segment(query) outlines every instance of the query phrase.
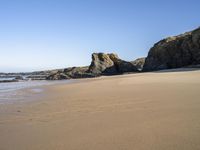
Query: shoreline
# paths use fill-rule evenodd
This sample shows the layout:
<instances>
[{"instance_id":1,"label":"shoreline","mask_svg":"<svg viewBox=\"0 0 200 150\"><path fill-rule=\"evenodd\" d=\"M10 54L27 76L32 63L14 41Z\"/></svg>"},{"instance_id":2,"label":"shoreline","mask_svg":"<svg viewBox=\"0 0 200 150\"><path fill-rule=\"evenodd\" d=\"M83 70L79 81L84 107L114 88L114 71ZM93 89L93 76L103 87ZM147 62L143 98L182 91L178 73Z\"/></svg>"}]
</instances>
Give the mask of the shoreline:
<instances>
[{"instance_id":1,"label":"shoreline","mask_svg":"<svg viewBox=\"0 0 200 150\"><path fill-rule=\"evenodd\" d=\"M44 90L42 95L32 97L34 100L27 103L21 103L12 105L0 104L0 149L4 150L36 150L53 150L57 149L62 150L95 150L102 150L106 149L115 150L137 149L142 150L150 149L155 150L165 149L178 150L188 149L195 150L200 148L199 140L200 136L199 132L200 130L200 99L199 101L200 93L200 70L194 70L196 71L166 72L159 73L155 72L135 74L130 74L118 76L110 76L86 79L79 79L74 82L63 84L41 86Z\"/></svg>"}]
</instances>

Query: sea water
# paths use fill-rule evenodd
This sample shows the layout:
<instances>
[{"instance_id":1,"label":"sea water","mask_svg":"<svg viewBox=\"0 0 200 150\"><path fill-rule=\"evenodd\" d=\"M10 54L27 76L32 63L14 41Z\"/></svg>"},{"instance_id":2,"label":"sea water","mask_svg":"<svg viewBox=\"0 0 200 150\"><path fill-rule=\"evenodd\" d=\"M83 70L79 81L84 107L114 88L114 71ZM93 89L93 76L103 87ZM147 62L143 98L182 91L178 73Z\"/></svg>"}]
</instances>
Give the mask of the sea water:
<instances>
[{"instance_id":1,"label":"sea water","mask_svg":"<svg viewBox=\"0 0 200 150\"><path fill-rule=\"evenodd\" d=\"M59 81L47 81L43 80L45 81L28 81L12 82L0 83L0 104L3 103L7 103L19 101L24 100L30 96L21 89L28 89L32 91L34 93L39 93L43 92L43 90L41 86L48 85L58 84L65 83L69 83L70 81L71 80Z\"/></svg>"}]
</instances>

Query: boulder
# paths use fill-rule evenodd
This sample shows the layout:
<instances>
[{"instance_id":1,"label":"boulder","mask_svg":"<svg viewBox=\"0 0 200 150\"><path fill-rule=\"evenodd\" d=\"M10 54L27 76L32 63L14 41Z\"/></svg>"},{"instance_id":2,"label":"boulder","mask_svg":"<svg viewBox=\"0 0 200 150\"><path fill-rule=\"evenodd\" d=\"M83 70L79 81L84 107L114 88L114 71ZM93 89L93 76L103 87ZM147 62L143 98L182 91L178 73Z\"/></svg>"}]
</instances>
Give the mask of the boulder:
<instances>
[{"instance_id":1,"label":"boulder","mask_svg":"<svg viewBox=\"0 0 200 150\"><path fill-rule=\"evenodd\" d=\"M114 53L109 54L99 53L93 53L92 56L92 61L88 71L89 72L94 73L92 74L97 74L102 75L100 74L108 75L119 74L127 72L134 72L138 71L136 67L131 63L120 59L117 55L118 54L112 54Z\"/></svg>"},{"instance_id":2,"label":"boulder","mask_svg":"<svg viewBox=\"0 0 200 150\"><path fill-rule=\"evenodd\" d=\"M145 62L143 70L146 71L151 71L156 70L167 69L183 67L190 65L195 65L200 64L200 28L197 28L197 29L190 32L187 32L183 34L177 36L171 37L169 37L160 41L153 46L150 50L146 59Z\"/></svg>"},{"instance_id":3,"label":"boulder","mask_svg":"<svg viewBox=\"0 0 200 150\"><path fill-rule=\"evenodd\" d=\"M114 66L114 62L110 59L109 55L102 53L93 53L92 56L92 61L88 71L92 73L97 75L100 74L105 73L112 74L117 72L115 67Z\"/></svg>"}]
</instances>

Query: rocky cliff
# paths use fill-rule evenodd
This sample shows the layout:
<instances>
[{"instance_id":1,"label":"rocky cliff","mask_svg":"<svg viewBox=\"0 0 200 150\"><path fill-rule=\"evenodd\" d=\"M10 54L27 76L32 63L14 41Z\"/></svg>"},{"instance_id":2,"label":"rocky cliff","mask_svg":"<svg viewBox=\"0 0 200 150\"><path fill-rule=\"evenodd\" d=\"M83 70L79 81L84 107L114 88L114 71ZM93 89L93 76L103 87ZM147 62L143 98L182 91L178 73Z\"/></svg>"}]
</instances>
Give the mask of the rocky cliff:
<instances>
[{"instance_id":1,"label":"rocky cliff","mask_svg":"<svg viewBox=\"0 0 200 150\"><path fill-rule=\"evenodd\" d=\"M151 48L145 61L143 71L149 71L165 69L177 68L186 66L200 64L200 28L197 29L177 36L167 38L162 40L157 43Z\"/></svg>"}]
</instances>

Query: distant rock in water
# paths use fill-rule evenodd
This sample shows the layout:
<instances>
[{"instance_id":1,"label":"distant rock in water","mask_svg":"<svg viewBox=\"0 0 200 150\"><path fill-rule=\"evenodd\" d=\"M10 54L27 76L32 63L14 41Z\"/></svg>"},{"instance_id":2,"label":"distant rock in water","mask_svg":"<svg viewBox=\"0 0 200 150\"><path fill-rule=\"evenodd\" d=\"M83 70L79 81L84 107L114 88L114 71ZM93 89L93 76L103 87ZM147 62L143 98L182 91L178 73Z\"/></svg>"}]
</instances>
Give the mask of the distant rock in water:
<instances>
[{"instance_id":1,"label":"distant rock in water","mask_svg":"<svg viewBox=\"0 0 200 150\"><path fill-rule=\"evenodd\" d=\"M140 72L141 70L142 72L143 68L145 61L146 58L144 57L140 58L139 58L131 62Z\"/></svg>"},{"instance_id":2,"label":"distant rock in water","mask_svg":"<svg viewBox=\"0 0 200 150\"><path fill-rule=\"evenodd\" d=\"M120 74L126 72L134 72L138 71L136 67L132 64L131 63L120 59L117 55L118 54L111 54L97 53L93 53L92 56L92 61L88 71L89 72L93 73L91 74L102 75L107 75Z\"/></svg>"},{"instance_id":3,"label":"distant rock in water","mask_svg":"<svg viewBox=\"0 0 200 150\"><path fill-rule=\"evenodd\" d=\"M146 59L143 70L145 71L149 71L165 69L177 68L186 66L200 64L200 28L197 29L190 32L187 32L178 36L170 37L160 41L153 46L150 50Z\"/></svg>"},{"instance_id":4,"label":"distant rock in water","mask_svg":"<svg viewBox=\"0 0 200 150\"><path fill-rule=\"evenodd\" d=\"M0 83L15 82L18 82L18 80L14 79L0 79Z\"/></svg>"},{"instance_id":5,"label":"distant rock in water","mask_svg":"<svg viewBox=\"0 0 200 150\"><path fill-rule=\"evenodd\" d=\"M17 76L16 75L15 80L23 80L25 79L21 76Z\"/></svg>"}]
</instances>

